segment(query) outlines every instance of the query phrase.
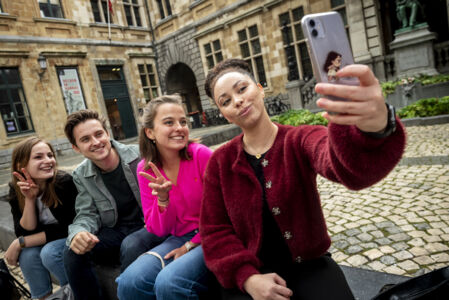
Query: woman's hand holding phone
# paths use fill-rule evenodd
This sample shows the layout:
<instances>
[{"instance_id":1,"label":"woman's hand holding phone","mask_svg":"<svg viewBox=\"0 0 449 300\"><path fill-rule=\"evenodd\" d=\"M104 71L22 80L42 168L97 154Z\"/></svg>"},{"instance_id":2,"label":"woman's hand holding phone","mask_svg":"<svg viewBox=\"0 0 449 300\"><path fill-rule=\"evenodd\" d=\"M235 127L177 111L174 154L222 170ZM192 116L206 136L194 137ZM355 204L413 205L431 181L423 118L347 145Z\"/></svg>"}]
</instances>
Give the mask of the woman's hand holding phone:
<instances>
[{"instance_id":1,"label":"woman's hand holding phone","mask_svg":"<svg viewBox=\"0 0 449 300\"><path fill-rule=\"evenodd\" d=\"M344 85L328 83L318 83L315 88L316 92L322 95L327 95L346 99L350 101L333 101L325 98L321 98L317 101L317 105L327 111L335 112L337 114L330 114L324 111L323 116L331 122L342 125L354 125L364 132L381 132L386 128L388 120L388 113L382 93L382 90L376 77L368 66L353 64L345 67L337 72L337 77L357 77L360 82L359 86Z\"/></svg>"}]
</instances>

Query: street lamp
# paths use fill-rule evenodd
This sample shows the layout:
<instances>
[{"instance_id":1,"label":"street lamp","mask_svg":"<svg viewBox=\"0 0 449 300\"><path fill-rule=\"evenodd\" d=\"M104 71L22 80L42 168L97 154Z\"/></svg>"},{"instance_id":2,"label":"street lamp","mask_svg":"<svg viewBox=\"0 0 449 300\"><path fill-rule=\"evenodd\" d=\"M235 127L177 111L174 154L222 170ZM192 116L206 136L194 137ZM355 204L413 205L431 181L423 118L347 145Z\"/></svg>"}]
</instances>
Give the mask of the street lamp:
<instances>
[{"instance_id":1,"label":"street lamp","mask_svg":"<svg viewBox=\"0 0 449 300\"><path fill-rule=\"evenodd\" d=\"M42 77L47 68L47 61L45 57L41 55L39 55L38 59L37 59L40 66L40 70L42 70L38 73L40 78Z\"/></svg>"}]
</instances>

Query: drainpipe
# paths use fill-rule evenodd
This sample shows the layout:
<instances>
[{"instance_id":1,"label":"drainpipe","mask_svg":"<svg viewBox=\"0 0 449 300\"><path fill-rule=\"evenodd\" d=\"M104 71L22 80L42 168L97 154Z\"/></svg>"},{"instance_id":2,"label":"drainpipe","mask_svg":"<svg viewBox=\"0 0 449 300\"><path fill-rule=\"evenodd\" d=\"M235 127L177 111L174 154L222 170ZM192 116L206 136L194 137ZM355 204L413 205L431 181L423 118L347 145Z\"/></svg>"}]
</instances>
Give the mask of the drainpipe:
<instances>
[{"instance_id":1,"label":"drainpipe","mask_svg":"<svg viewBox=\"0 0 449 300\"><path fill-rule=\"evenodd\" d=\"M145 6L146 11L148 16L149 26L150 28L152 41L154 54L155 58L156 71L158 76L159 82L162 91L162 89L161 78L159 69L158 56L157 52L156 41L154 32L152 24L150 12L148 4L148 0L144 0Z\"/></svg>"}]
</instances>

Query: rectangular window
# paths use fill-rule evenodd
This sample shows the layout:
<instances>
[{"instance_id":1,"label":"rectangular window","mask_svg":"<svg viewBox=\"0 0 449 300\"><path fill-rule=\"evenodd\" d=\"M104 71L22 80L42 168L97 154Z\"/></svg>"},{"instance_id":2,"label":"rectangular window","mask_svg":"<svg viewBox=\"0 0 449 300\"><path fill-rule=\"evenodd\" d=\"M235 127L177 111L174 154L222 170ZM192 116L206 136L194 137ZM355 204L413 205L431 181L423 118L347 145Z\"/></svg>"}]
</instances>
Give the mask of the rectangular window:
<instances>
[{"instance_id":1,"label":"rectangular window","mask_svg":"<svg viewBox=\"0 0 449 300\"><path fill-rule=\"evenodd\" d=\"M57 72L62 92L67 113L68 114L81 110L86 108L85 102L81 85L76 67L58 67Z\"/></svg>"},{"instance_id":2,"label":"rectangular window","mask_svg":"<svg viewBox=\"0 0 449 300\"><path fill-rule=\"evenodd\" d=\"M61 5L59 0L38 0L40 11L41 17L42 17L63 18L65 18L64 17Z\"/></svg>"},{"instance_id":3,"label":"rectangular window","mask_svg":"<svg viewBox=\"0 0 449 300\"><path fill-rule=\"evenodd\" d=\"M337 12L341 15L346 31L347 36L350 43L349 25L348 24L346 10L345 0L331 0L331 8L332 10Z\"/></svg>"},{"instance_id":4,"label":"rectangular window","mask_svg":"<svg viewBox=\"0 0 449 300\"><path fill-rule=\"evenodd\" d=\"M257 25L254 25L237 32L238 37L239 45L243 59L249 64L256 79L263 87L267 87L267 82L265 74L264 66L261 48L258 31Z\"/></svg>"},{"instance_id":5,"label":"rectangular window","mask_svg":"<svg viewBox=\"0 0 449 300\"><path fill-rule=\"evenodd\" d=\"M155 2L157 2L161 18L161 19L165 19L167 17L172 15L172 11L171 7L170 2L169 0L158 0Z\"/></svg>"},{"instance_id":6,"label":"rectangular window","mask_svg":"<svg viewBox=\"0 0 449 300\"><path fill-rule=\"evenodd\" d=\"M159 96L158 90L158 86L156 76L156 74L152 64L139 64L138 67L140 77L142 86L144 93L145 101L148 102L155 98Z\"/></svg>"},{"instance_id":7,"label":"rectangular window","mask_svg":"<svg viewBox=\"0 0 449 300\"><path fill-rule=\"evenodd\" d=\"M123 2L125 13L126 18L127 20L128 26L132 26L141 27L142 25L140 15L140 10L139 12L140 5L138 4L138 0L124 0Z\"/></svg>"},{"instance_id":8,"label":"rectangular window","mask_svg":"<svg viewBox=\"0 0 449 300\"><path fill-rule=\"evenodd\" d=\"M90 3L91 3L92 11L94 17L94 21L98 23L107 23L108 21L108 0L91 0ZM111 15L109 15L109 22L113 24L113 19Z\"/></svg>"},{"instance_id":9,"label":"rectangular window","mask_svg":"<svg viewBox=\"0 0 449 300\"><path fill-rule=\"evenodd\" d=\"M3 10L1 2L0 3L0 13L3 13Z\"/></svg>"},{"instance_id":10,"label":"rectangular window","mask_svg":"<svg viewBox=\"0 0 449 300\"><path fill-rule=\"evenodd\" d=\"M0 68L0 111L7 135L13 135L33 131L33 127L27 104L19 75L18 68Z\"/></svg>"},{"instance_id":11,"label":"rectangular window","mask_svg":"<svg viewBox=\"0 0 449 300\"><path fill-rule=\"evenodd\" d=\"M337 12L340 13L341 16L343 20L343 21L348 33L348 27L347 16L346 11L345 0L331 0L331 8L332 10Z\"/></svg>"},{"instance_id":12,"label":"rectangular window","mask_svg":"<svg viewBox=\"0 0 449 300\"><path fill-rule=\"evenodd\" d=\"M222 50L221 48L220 39L219 41L218 39L214 41L206 44L204 44L205 57L206 59L207 67L210 71L215 65L223 60Z\"/></svg>"},{"instance_id":13,"label":"rectangular window","mask_svg":"<svg viewBox=\"0 0 449 300\"><path fill-rule=\"evenodd\" d=\"M289 73L288 78L290 80L296 80L300 78L307 81L313 77L313 71L306 44L302 30L300 21L304 15L303 7L301 6L279 15L279 21L282 34L285 53L287 60L288 69Z\"/></svg>"}]
</instances>

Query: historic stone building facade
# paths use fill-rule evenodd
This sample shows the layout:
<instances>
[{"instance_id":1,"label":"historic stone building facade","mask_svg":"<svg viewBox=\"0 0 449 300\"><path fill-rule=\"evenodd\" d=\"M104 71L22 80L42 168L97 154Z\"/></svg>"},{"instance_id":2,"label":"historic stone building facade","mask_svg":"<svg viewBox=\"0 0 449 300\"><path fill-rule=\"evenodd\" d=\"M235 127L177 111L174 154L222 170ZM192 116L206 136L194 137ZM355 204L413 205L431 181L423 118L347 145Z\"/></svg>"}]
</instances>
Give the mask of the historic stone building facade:
<instances>
[{"instance_id":1,"label":"historic stone building facade","mask_svg":"<svg viewBox=\"0 0 449 300\"><path fill-rule=\"evenodd\" d=\"M245 59L251 66L257 79L264 87L267 98L280 95L295 108L312 106L305 100L313 87L312 72L305 42L300 26L300 20L304 14L335 10L343 16L356 62L369 64L381 80L393 79L400 75L395 66L395 50L389 44L395 40L398 26L394 1L382 0L161 0L110 0L111 9L106 0L0 0L0 111L2 118L0 126L0 166L8 163L12 147L25 137L37 135L53 143L60 153L70 149L63 133L63 126L68 113L85 107L97 110L108 119L111 135L118 140L137 136L139 113L146 102L163 93L180 93L196 128L206 122L203 112L216 109L204 91L204 82L208 70L221 60L232 57ZM429 54L438 72L447 72L449 57L448 0L422 1L424 14L420 18L427 20L430 32L436 32L431 41L435 56Z\"/></svg>"},{"instance_id":2,"label":"historic stone building facade","mask_svg":"<svg viewBox=\"0 0 449 300\"><path fill-rule=\"evenodd\" d=\"M407 73L399 69L391 43L396 39L395 32L399 27L394 1L380 0L265 0L258 1L244 0L233 1L225 0L201 0L193 1L181 0L179 1L150 1L150 14L153 25L162 90L169 93L178 92L183 95L187 108L192 114L213 109L214 105L206 96L203 89L204 79L209 69L221 60L233 57L242 58L249 62L256 77L265 88L265 94L269 97L283 94L294 108L305 107L312 108L313 86L312 71L304 38L300 26L300 20L304 14L321 12L333 10L339 12L344 20L356 62L370 65L380 80L390 80ZM423 3L417 13L419 23L427 20L431 34L427 37L432 48L428 54L431 67L441 72L447 72L449 30L448 25L448 0L437 0L430 3ZM417 55L417 51L409 51L412 55ZM411 61L415 58L404 58ZM434 39L433 32L437 33Z\"/></svg>"},{"instance_id":3,"label":"historic stone building facade","mask_svg":"<svg viewBox=\"0 0 449 300\"><path fill-rule=\"evenodd\" d=\"M152 98L161 94L154 55L149 19L148 8L143 1L112 1L112 6L109 11L105 0L86 1L78 0L71 1L61 0L2 0L0 19L0 109L2 120L0 127L0 164L7 164L10 159L11 148L19 141L28 136L39 136L51 142L59 152L72 151L63 133L63 128L67 114L82 108L89 108L97 110L108 119L111 135L118 139L133 137L137 136L139 110ZM112 24L108 27L107 16Z\"/></svg>"}]
</instances>

